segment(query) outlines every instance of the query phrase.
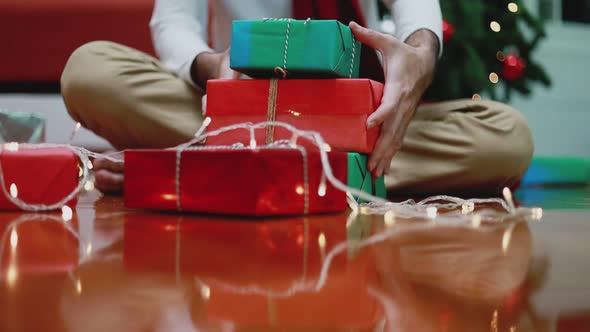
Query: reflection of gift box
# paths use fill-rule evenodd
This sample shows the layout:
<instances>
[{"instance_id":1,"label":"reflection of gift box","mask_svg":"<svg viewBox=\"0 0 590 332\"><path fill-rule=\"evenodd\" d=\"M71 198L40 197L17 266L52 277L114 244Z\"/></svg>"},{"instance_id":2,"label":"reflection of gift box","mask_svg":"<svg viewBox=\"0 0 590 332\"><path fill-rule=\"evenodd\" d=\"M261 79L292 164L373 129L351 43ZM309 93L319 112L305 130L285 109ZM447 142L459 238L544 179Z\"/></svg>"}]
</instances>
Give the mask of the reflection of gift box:
<instances>
[{"instance_id":1,"label":"reflection of gift box","mask_svg":"<svg viewBox=\"0 0 590 332\"><path fill-rule=\"evenodd\" d=\"M25 215L7 212L3 214L3 218L0 222L0 238L4 238L5 242L0 244L0 274L6 276L10 269L14 269L15 274L21 278L25 275L32 275L61 273L71 271L78 265L79 255L79 242L73 232L77 232L77 219L75 213L72 219L65 224L59 215Z\"/></svg>"},{"instance_id":2,"label":"reflection of gift box","mask_svg":"<svg viewBox=\"0 0 590 332\"><path fill-rule=\"evenodd\" d=\"M79 182L79 160L74 152L66 148L44 148L40 149L18 148L15 145L14 150L5 148L0 152L0 160L4 177L5 186L7 193L14 195L19 199L29 204L43 204L48 205L56 203L63 199L75 189ZM18 209L4 194L0 193L0 210L13 210ZM72 207L76 205L76 199L66 204Z\"/></svg>"},{"instance_id":3,"label":"reflection of gift box","mask_svg":"<svg viewBox=\"0 0 590 332\"><path fill-rule=\"evenodd\" d=\"M327 143L335 150L365 153L371 153L379 133L377 128L367 130L366 123L368 116L375 111L380 104L383 90L382 84L366 79L332 79L327 80L277 80L276 103L269 102L269 80L213 80L208 82L207 94L208 98L207 114L213 120L207 129L210 131L238 123L249 122L255 123L270 120L286 122L302 130L313 130L319 132ZM207 138L206 145L224 145L239 142L249 145L250 133L248 129L239 129L220 135ZM256 130L256 139L259 144L284 139L291 139L293 134L285 129L276 126L273 137L267 137L267 130ZM301 144L306 145L306 140L300 139Z\"/></svg>"},{"instance_id":4,"label":"reflection of gift box","mask_svg":"<svg viewBox=\"0 0 590 332\"><path fill-rule=\"evenodd\" d=\"M253 77L266 78L278 75L274 68L280 68L288 73L288 77L358 77L359 70L361 43L355 40L350 28L334 20L319 21L315 20L305 21L286 19L267 19L251 21L234 21L232 25L232 36L230 62L231 68Z\"/></svg>"},{"instance_id":5,"label":"reflection of gift box","mask_svg":"<svg viewBox=\"0 0 590 332\"><path fill-rule=\"evenodd\" d=\"M348 208L345 193L333 187L329 182L322 178L322 169L319 152L310 150L305 153L297 149L287 148L264 148L258 149L241 148L237 149L195 150L183 151L179 158L176 150L138 150L125 152L125 207L164 210L178 210L194 212L262 216L267 215L292 215L312 213L343 212ZM357 160L358 155L333 152L328 154L335 178L345 183L351 183L361 189L372 190L370 173L356 168L365 166ZM355 159L348 163L349 158ZM351 171L347 170L350 163ZM383 181L376 181L377 185Z\"/></svg>"},{"instance_id":6,"label":"reflection of gift box","mask_svg":"<svg viewBox=\"0 0 590 332\"><path fill-rule=\"evenodd\" d=\"M21 112L11 112L0 110L0 143L5 142L34 143L39 143L44 141L45 131L45 118L38 114Z\"/></svg>"},{"instance_id":7,"label":"reflection of gift box","mask_svg":"<svg viewBox=\"0 0 590 332\"><path fill-rule=\"evenodd\" d=\"M207 217L177 217L170 215L127 214L125 218L124 249L124 266L132 270L144 270L174 273L193 274L198 281L197 286L206 286L209 292L204 310L210 320L233 321L238 327L273 326L284 328L359 328L373 326L380 312L376 301L367 292L368 285L375 281L375 270L368 252L363 251L353 260L348 260L346 249L334 256L327 270L327 277L323 286L316 290L326 258L335 247L346 240L346 214L279 219L268 219L263 222L256 222Z\"/></svg>"}]
</instances>

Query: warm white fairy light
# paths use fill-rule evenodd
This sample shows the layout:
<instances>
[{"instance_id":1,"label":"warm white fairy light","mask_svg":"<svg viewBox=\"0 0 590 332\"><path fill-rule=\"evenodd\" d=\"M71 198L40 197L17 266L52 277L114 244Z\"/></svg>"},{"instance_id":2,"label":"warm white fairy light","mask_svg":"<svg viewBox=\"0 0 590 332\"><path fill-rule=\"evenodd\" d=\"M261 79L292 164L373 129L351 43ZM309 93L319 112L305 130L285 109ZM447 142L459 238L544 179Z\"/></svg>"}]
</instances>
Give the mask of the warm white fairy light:
<instances>
[{"instance_id":1,"label":"warm white fairy light","mask_svg":"<svg viewBox=\"0 0 590 332\"><path fill-rule=\"evenodd\" d=\"M62 210L62 219L67 222L71 220L73 216L73 211L69 206L65 205L64 205L61 210Z\"/></svg>"},{"instance_id":2,"label":"warm white fairy light","mask_svg":"<svg viewBox=\"0 0 590 332\"><path fill-rule=\"evenodd\" d=\"M392 227L395 223L395 214L392 210L388 211L384 214L384 222L387 227Z\"/></svg>"},{"instance_id":3,"label":"warm white fairy light","mask_svg":"<svg viewBox=\"0 0 590 332\"><path fill-rule=\"evenodd\" d=\"M13 152L17 152L19 149L19 143L15 142L4 143L4 148L6 151Z\"/></svg>"},{"instance_id":4,"label":"warm white fairy light","mask_svg":"<svg viewBox=\"0 0 590 332\"><path fill-rule=\"evenodd\" d=\"M93 168L93 163L90 161L89 160L86 164L87 168L90 170L94 169Z\"/></svg>"},{"instance_id":5,"label":"warm white fairy light","mask_svg":"<svg viewBox=\"0 0 590 332\"><path fill-rule=\"evenodd\" d=\"M515 205L513 200L513 196L511 190L507 187L505 187L502 192L504 199L508 205L510 209L510 212L513 213L516 211Z\"/></svg>"},{"instance_id":6,"label":"warm white fairy light","mask_svg":"<svg viewBox=\"0 0 590 332\"><path fill-rule=\"evenodd\" d=\"M304 190L303 186L299 185L297 186L296 186L295 190L298 195L302 195L304 194Z\"/></svg>"},{"instance_id":7,"label":"warm white fairy light","mask_svg":"<svg viewBox=\"0 0 590 332\"><path fill-rule=\"evenodd\" d=\"M75 125L74 129L73 129L68 141L68 144L71 144L73 141L75 137L81 128L81 123L79 122L78 121Z\"/></svg>"},{"instance_id":8,"label":"warm white fairy light","mask_svg":"<svg viewBox=\"0 0 590 332\"><path fill-rule=\"evenodd\" d=\"M320 183L318 189L318 196L323 197L326 195L327 187L325 174L322 171L322 177L321 175Z\"/></svg>"},{"instance_id":9,"label":"warm white fairy light","mask_svg":"<svg viewBox=\"0 0 590 332\"><path fill-rule=\"evenodd\" d=\"M475 207L473 202L465 202L462 206L462 214L467 215L473 212Z\"/></svg>"},{"instance_id":10,"label":"warm white fairy light","mask_svg":"<svg viewBox=\"0 0 590 332\"><path fill-rule=\"evenodd\" d=\"M332 150L330 145L326 143L325 144L324 142L323 147L326 152L331 152Z\"/></svg>"},{"instance_id":11,"label":"warm white fairy light","mask_svg":"<svg viewBox=\"0 0 590 332\"><path fill-rule=\"evenodd\" d=\"M92 248L92 243L89 243L86 247L85 254L86 252L86 256L90 256L92 252L93 246Z\"/></svg>"},{"instance_id":12,"label":"warm white fairy light","mask_svg":"<svg viewBox=\"0 0 590 332\"><path fill-rule=\"evenodd\" d=\"M482 95L480 95L476 93L477 94L473 94L472 96L472 100L476 101L480 101L482 99L481 96Z\"/></svg>"},{"instance_id":13,"label":"warm white fairy light","mask_svg":"<svg viewBox=\"0 0 590 332\"><path fill-rule=\"evenodd\" d=\"M499 77L497 73L493 72L492 71L489 75L489 79L491 83L495 84L499 82Z\"/></svg>"},{"instance_id":14,"label":"warm white fairy light","mask_svg":"<svg viewBox=\"0 0 590 332\"><path fill-rule=\"evenodd\" d=\"M366 206L361 206L359 211L361 215L369 215L371 213L370 209Z\"/></svg>"},{"instance_id":15,"label":"warm white fairy light","mask_svg":"<svg viewBox=\"0 0 590 332\"><path fill-rule=\"evenodd\" d=\"M490 27L492 31L496 32L500 32L501 30L501 25L496 21L491 21L490 23Z\"/></svg>"},{"instance_id":16,"label":"warm white fairy light","mask_svg":"<svg viewBox=\"0 0 590 332\"><path fill-rule=\"evenodd\" d=\"M200 292L203 299L208 300L210 298L211 294L211 292L210 287L209 287L206 285L202 285L201 288Z\"/></svg>"},{"instance_id":17,"label":"warm white fairy light","mask_svg":"<svg viewBox=\"0 0 590 332\"><path fill-rule=\"evenodd\" d=\"M437 218L438 210L437 208L433 206L430 206L426 208L426 213L428 217L428 218L433 219Z\"/></svg>"},{"instance_id":18,"label":"warm white fairy light","mask_svg":"<svg viewBox=\"0 0 590 332\"><path fill-rule=\"evenodd\" d=\"M542 219L543 217L543 209L539 207L533 207L535 208L531 208L531 219L535 221L538 221Z\"/></svg>"},{"instance_id":19,"label":"warm white fairy light","mask_svg":"<svg viewBox=\"0 0 590 332\"><path fill-rule=\"evenodd\" d=\"M517 13L519 9L518 5L515 3L512 2L508 4L508 10L513 13Z\"/></svg>"},{"instance_id":20,"label":"warm white fairy light","mask_svg":"<svg viewBox=\"0 0 590 332\"><path fill-rule=\"evenodd\" d=\"M87 191L91 191L95 189L95 185L93 181L91 180L90 180L85 183L84 188Z\"/></svg>"},{"instance_id":21,"label":"warm white fairy light","mask_svg":"<svg viewBox=\"0 0 590 332\"><path fill-rule=\"evenodd\" d=\"M249 145L251 149L255 149L257 145L256 142L257 141L253 138L251 138L250 141Z\"/></svg>"},{"instance_id":22,"label":"warm white fairy light","mask_svg":"<svg viewBox=\"0 0 590 332\"><path fill-rule=\"evenodd\" d=\"M18 189L15 183L12 183L10 186L9 190L10 194L13 198L17 198L18 196Z\"/></svg>"}]
</instances>

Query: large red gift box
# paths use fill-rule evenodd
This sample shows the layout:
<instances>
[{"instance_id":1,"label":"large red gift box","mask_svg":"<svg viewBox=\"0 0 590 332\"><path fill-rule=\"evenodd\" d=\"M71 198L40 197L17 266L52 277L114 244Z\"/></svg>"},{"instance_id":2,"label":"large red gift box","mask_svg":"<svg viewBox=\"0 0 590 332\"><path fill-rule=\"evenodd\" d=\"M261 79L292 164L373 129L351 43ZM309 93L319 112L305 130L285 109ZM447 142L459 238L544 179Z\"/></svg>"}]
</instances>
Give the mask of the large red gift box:
<instances>
[{"instance_id":1,"label":"large red gift box","mask_svg":"<svg viewBox=\"0 0 590 332\"><path fill-rule=\"evenodd\" d=\"M319 80L305 79L277 80L276 105L269 107L270 80L210 80L207 84L207 114L212 120L208 127L209 131L238 123L250 122L255 123L271 120L289 123L299 129L318 131L329 145L336 150L351 152L369 153L373 150L378 134L378 127L367 131L366 124L368 116L375 111L380 104L383 92L383 84L365 79L325 79ZM230 134L207 137L206 145L226 145L238 142L249 145L250 133L247 129L233 130ZM267 130L256 130L256 139L259 144L266 142L284 139L291 139L292 133L277 126L272 137L267 137Z\"/></svg>"},{"instance_id":2,"label":"large red gift box","mask_svg":"<svg viewBox=\"0 0 590 332\"><path fill-rule=\"evenodd\" d=\"M12 187L18 198L28 204L40 204L49 205L59 202L72 192L79 185L79 158L72 150L65 148L19 148L14 150L4 149L0 152L0 160L4 177L6 192L10 193ZM0 210L20 210L4 194L0 192ZM73 208L76 204L76 198L66 204Z\"/></svg>"},{"instance_id":3,"label":"large red gift box","mask_svg":"<svg viewBox=\"0 0 590 332\"><path fill-rule=\"evenodd\" d=\"M254 149L244 148L242 149L186 150L181 153L179 159L176 150L131 150L125 152L124 202L126 207L133 208L258 216L279 215L294 215L312 213L342 212L347 209L346 194L326 182L325 196L320 196L319 189L322 179L322 169L319 151L307 151L304 155L299 149L285 148L268 148ZM331 152L328 157L335 177L346 183L347 179L347 153Z\"/></svg>"},{"instance_id":4,"label":"large red gift box","mask_svg":"<svg viewBox=\"0 0 590 332\"><path fill-rule=\"evenodd\" d=\"M124 266L131 271L148 271L176 273L195 281L196 293L202 295L203 286L207 291L202 308L208 321L230 321L238 328L273 327L286 329L349 328L368 328L374 326L381 314L381 309L374 297L369 294L368 288L377 283L377 276L371 252L360 250L351 256L348 250L341 250L328 261L327 256L342 243L348 241L347 214L327 215L281 219L266 219L263 223L224 218L142 214L125 214L124 251ZM322 269L326 265L326 278L321 285Z\"/></svg>"}]
</instances>

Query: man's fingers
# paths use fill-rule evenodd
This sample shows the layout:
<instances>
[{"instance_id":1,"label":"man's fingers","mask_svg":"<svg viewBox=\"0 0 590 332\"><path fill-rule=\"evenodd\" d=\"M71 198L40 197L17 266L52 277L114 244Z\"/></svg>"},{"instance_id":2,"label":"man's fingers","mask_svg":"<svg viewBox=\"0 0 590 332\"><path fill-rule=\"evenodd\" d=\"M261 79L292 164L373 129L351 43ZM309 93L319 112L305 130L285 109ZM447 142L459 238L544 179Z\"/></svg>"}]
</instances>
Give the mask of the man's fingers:
<instances>
[{"instance_id":1,"label":"man's fingers","mask_svg":"<svg viewBox=\"0 0 590 332\"><path fill-rule=\"evenodd\" d=\"M383 53L384 46L390 45L393 38L392 36L377 32L373 30L365 28L361 26L355 22L350 22L349 25L356 39L368 46L374 49L379 50Z\"/></svg>"},{"instance_id":2,"label":"man's fingers","mask_svg":"<svg viewBox=\"0 0 590 332\"><path fill-rule=\"evenodd\" d=\"M124 178L122 173L113 172L105 169L95 171L95 184L97 189L104 193L110 194L117 193L121 193L123 189Z\"/></svg>"},{"instance_id":3,"label":"man's fingers","mask_svg":"<svg viewBox=\"0 0 590 332\"><path fill-rule=\"evenodd\" d=\"M115 162L105 158L98 158L93 161L93 167L95 171L104 170L108 170L112 172L122 173L124 168L124 163L122 162Z\"/></svg>"},{"instance_id":4,"label":"man's fingers","mask_svg":"<svg viewBox=\"0 0 590 332\"><path fill-rule=\"evenodd\" d=\"M391 113L394 112L395 105L391 103L387 102L382 102L381 104L367 119L366 127L369 129L376 127L382 124Z\"/></svg>"}]
</instances>

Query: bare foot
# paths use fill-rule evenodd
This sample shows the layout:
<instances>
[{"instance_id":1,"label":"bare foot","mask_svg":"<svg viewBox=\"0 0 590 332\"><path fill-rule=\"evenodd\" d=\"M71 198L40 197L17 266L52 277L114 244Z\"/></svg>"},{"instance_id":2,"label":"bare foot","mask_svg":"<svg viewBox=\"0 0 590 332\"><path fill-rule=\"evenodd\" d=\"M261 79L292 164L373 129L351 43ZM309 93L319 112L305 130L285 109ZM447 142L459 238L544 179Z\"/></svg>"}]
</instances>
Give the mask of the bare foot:
<instances>
[{"instance_id":1,"label":"bare foot","mask_svg":"<svg viewBox=\"0 0 590 332\"><path fill-rule=\"evenodd\" d=\"M123 188L123 162L114 162L104 158L99 158L94 160L93 164L95 173L95 187L103 193L106 194L111 194L118 195L122 194Z\"/></svg>"}]
</instances>

